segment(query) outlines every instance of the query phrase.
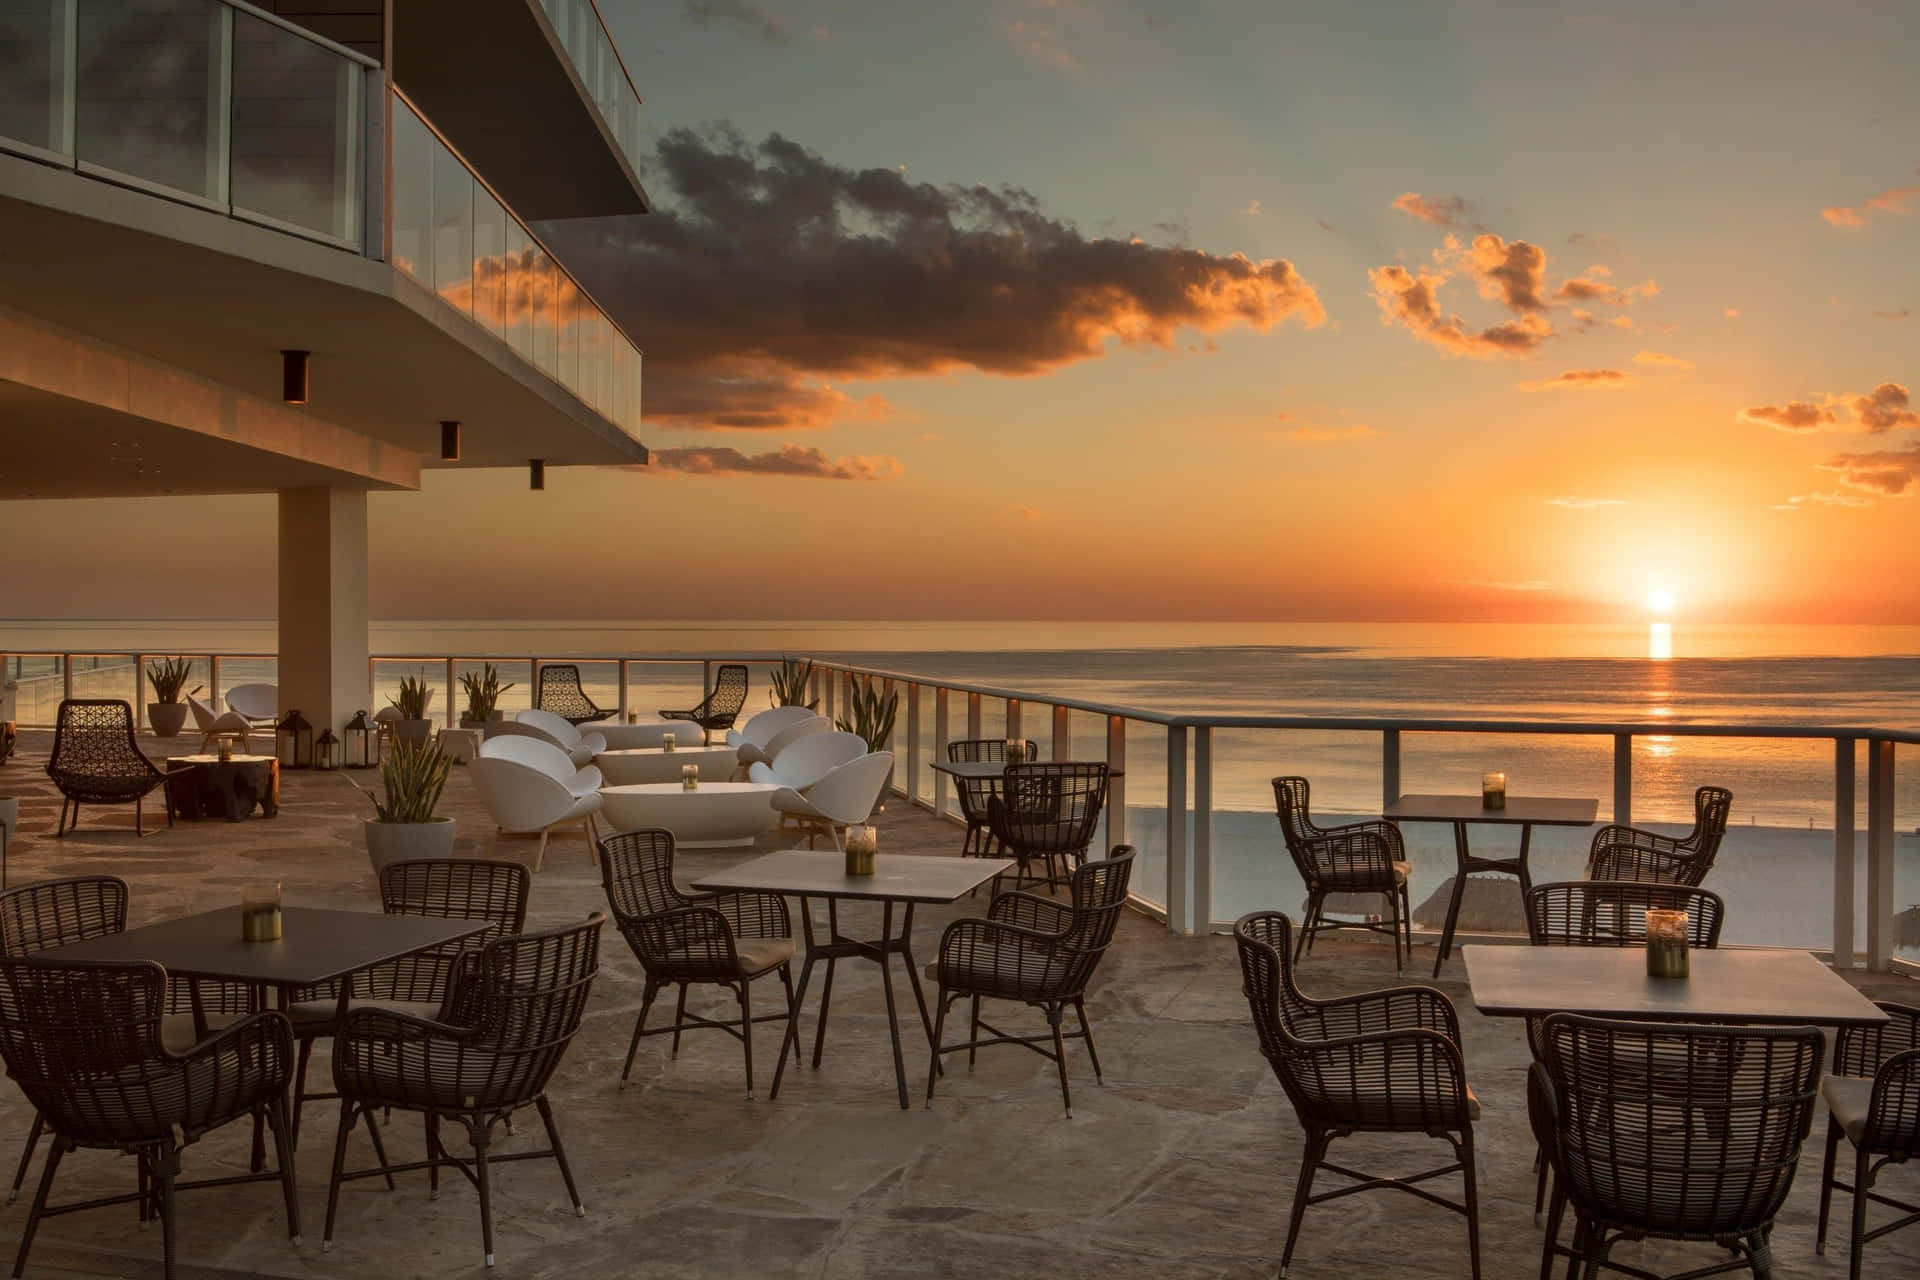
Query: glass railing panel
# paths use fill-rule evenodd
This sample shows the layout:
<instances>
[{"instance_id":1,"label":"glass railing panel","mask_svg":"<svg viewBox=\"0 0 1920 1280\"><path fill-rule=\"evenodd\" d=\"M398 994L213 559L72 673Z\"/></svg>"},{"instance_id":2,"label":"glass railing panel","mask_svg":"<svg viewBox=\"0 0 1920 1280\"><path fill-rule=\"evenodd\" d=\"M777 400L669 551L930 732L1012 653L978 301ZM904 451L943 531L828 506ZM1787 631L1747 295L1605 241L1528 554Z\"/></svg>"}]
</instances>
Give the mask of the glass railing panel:
<instances>
[{"instance_id":1,"label":"glass railing panel","mask_svg":"<svg viewBox=\"0 0 1920 1280\"><path fill-rule=\"evenodd\" d=\"M465 315L473 316L474 218L474 179L463 163L443 146L436 148L432 164L433 200L433 285L442 298Z\"/></svg>"},{"instance_id":2,"label":"glass railing panel","mask_svg":"<svg viewBox=\"0 0 1920 1280\"><path fill-rule=\"evenodd\" d=\"M32 148L67 155L71 155L72 32L68 17L72 0L21 0L0 8L0 137L23 143Z\"/></svg>"},{"instance_id":3,"label":"glass railing panel","mask_svg":"<svg viewBox=\"0 0 1920 1280\"><path fill-rule=\"evenodd\" d=\"M233 72L231 162L231 198L234 208L358 246L361 238L359 185L361 171L358 97L364 73L355 64L289 30L244 12L233 16Z\"/></svg>"},{"instance_id":4,"label":"glass railing panel","mask_svg":"<svg viewBox=\"0 0 1920 1280\"><path fill-rule=\"evenodd\" d=\"M555 277L556 325L558 345L557 379L564 388L578 396L580 385L580 318L583 301L577 288L569 277L556 270Z\"/></svg>"},{"instance_id":5,"label":"glass railing panel","mask_svg":"<svg viewBox=\"0 0 1920 1280\"><path fill-rule=\"evenodd\" d=\"M1167 731L1162 725L1127 721L1126 726L1128 788L1126 812L1128 841L1138 850L1130 885L1130 894L1164 910L1168 900L1166 747Z\"/></svg>"},{"instance_id":6,"label":"glass railing panel","mask_svg":"<svg viewBox=\"0 0 1920 1280\"><path fill-rule=\"evenodd\" d=\"M500 289L505 336L511 350L523 360L533 363L534 288L532 279L537 250L530 234L516 220L509 218L506 225L507 245Z\"/></svg>"},{"instance_id":7,"label":"glass railing panel","mask_svg":"<svg viewBox=\"0 0 1920 1280\"><path fill-rule=\"evenodd\" d=\"M472 268L473 290L473 316L492 336L505 338L502 290L506 259L506 242L509 217L499 202L483 185L476 183L474 187L474 260Z\"/></svg>"},{"instance_id":8,"label":"glass railing panel","mask_svg":"<svg viewBox=\"0 0 1920 1280\"><path fill-rule=\"evenodd\" d=\"M432 235L433 180L435 155L441 146L426 125L413 111L401 107L392 112L392 164L390 257L392 264L431 289L434 269Z\"/></svg>"},{"instance_id":9,"label":"glass railing panel","mask_svg":"<svg viewBox=\"0 0 1920 1280\"><path fill-rule=\"evenodd\" d=\"M227 202L228 121L228 48L232 11L213 0L79 0L77 15L76 156L81 162L215 203Z\"/></svg>"},{"instance_id":10,"label":"glass railing panel","mask_svg":"<svg viewBox=\"0 0 1920 1280\"><path fill-rule=\"evenodd\" d=\"M1894 955L1911 962L1920 962L1920 748L1903 744L1895 747L1894 826Z\"/></svg>"},{"instance_id":11,"label":"glass railing panel","mask_svg":"<svg viewBox=\"0 0 1920 1280\"><path fill-rule=\"evenodd\" d=\"M544 250L535 248L529 279L532 291L533 349L533 363L544 375L558 380L558 319L557 280L559 273L552 259Z\"/></svg>"}]
</instances>

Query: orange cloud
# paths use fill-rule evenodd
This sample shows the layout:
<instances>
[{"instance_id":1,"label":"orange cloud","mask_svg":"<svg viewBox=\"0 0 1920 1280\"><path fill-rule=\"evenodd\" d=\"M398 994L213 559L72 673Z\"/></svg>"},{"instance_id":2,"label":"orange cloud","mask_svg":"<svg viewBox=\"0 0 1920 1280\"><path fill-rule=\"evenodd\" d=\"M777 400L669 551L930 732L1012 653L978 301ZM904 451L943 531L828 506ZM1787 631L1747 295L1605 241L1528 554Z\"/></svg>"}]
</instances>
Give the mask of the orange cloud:
<instances>
[{"instance_id":1,"label":"orange cloud","mask_svg":"<svg viewBox=\"0 0 1920 1280\"><path fill-rule=\"evenodd\" d=\"M1460 196L1424 196L1416 192L1404 192L1392 202L1391 207L1434 225L1449 227L1458 225L1471 206Z\"/></svg>"},{"instance_id":2,"label":"orange cloud","mask_svg":"<svg viewBox=\"0 0 1920 1280\"><path fill-rule=\"evenodd\" d=\"M904 472L903 464L889 456L857 456L832 459L820 449L789 443L776 450L751 455L730 447L652 449L650 456L652 469L701 475L740 474L839 480L884 480L896 478Z\"/></svg>"},{"instance_id":3,"label":"orange cloud","mask_svg":"<svg viewBox=\"0 0 1920 1280\"><path fill-rule=\"evenodd\" d=\"M1674 355L1643 349L1632 358L1634 363L1669 367L1683 369L1691 369L1695 367L1694 362Z\"/></svg>"},{"instance_id":4,"label":"orange cloud","mask_svg":"<svg viewBox=\"0 0 1920 1280\"><path fill-rule=\"evenodd\" d=\"M1920 204L1920 186L1898 186L1888 188L1869 198L1861 206L1830 206L1822 209L1820 216L1830 225L1841 228L1857 229L1865 226L1873 213L1887 214L1897 216L1912 216Z\"/></svg>"},{"instance_id":5,"label":"orange cloud","mask_svg":"<svg viewBox=\"0 0 1920 1280\"><path fill-rule=\"evenodd\" d=\"M1879 434L1898 428L1920 426L1920 414L1912 411L1908 387L1890 381L1878 385L1873 392L1848 398L1847 403L1857 421L1870 433Z\"/></svg>"},{"instance_id":6,"label":"orange cloud","mask_svg":"<svg viewBox=\"0 0 1920 1280\"><path fill-rule=\"evenodd\" d=\"M1637 381L1626 372L1605 368L1566 371L1549 379L1516 383L1520 389L1531 392L1559 389L1590 390L1612 390L1633 388Z\"/></svg>"},{"instance_id":7,"label":"orange cloud","mask_svg":"<svg viewBox=\"0 0 1920 1280\"><path fill-rule=\"evenodd\" d=\"M1469 274L1475 279L1482 297L1499 301L1518 314L1541 312L1548 308L1542 294L1547 258L1543 249L1522 240L1508 242L1496 234L1486 233L1475 237L1463 260Z\"/></svg>"},{"instance_id":8,"label":"orange cloud","mask_svg":"<svg viewBox=\"0 0 1920 1280\"><path fill-rule=\"evenodd\" d=\"M1363 423L1344 428L1298 428L1291 435L1295 441L1309 443L1327 443L1377 437L1385 434Z\"/></svg>"},{"instance_id":9,"label":"orange cloud","mask_svg":"<svg viewBox=\"0 0 1920 1280\"><path fill-rule=\"evenodd\" d=\"M1834 491L1817 491L1793 496L1781 503L1773 504L1773 509L1794 511L1806 509L1809 505L1819 505L1850 508L1861 508L1874 506L1874 502L1871 498Z\"/></svg>"},{"instance_id":10,"label":"orange cloud","mask_svg":"<svg viewBox=\"0 0 1920 1280\"><path fill-rule=\"evenodd\" d=\"M1649 279L1640 284L1623 288L1613 285L1598 277L1610 274L1603 267L1591 268L1587 277L1571 277L1562 283L1554 295L1556 301L1591 303L1603 303L1616 306L1627 306L1640 299L1656 296L1660 291L1656 281Z\"/></svg>"},{"instance_id":11,"label":"orange cloud","mask_svg":"<svg viewBox=\"0 0 1920 1280\"><path fill-rule=\"evenodd\" d=\"M1571 495L1564 495L1546 499L1546 504L1565 508L1584 510L1610 506L1625 505L1626 500L1614 498L1602 498Z\"/></svg>"},{"instance_id":12,"label":"orange cloud","mask_svg":"<svg viewBox=\"0 0 1920 1280\"><path fill-rule=\"evenodd\" d=\"M1869 434L1882 434L1897 429L1920 426L1920 412L1913 411L1908 387L1890 381L1881 383L1872 392L1861 394L1824 395L1820 403L1793 400L1782 406L1757 406L1741 410L1737 417L1741 420L1788 431L1803 432L1838 426L1840 419L1839 408L1844 407L1861 429Z\"/></svg>"},{"instance_id":13,"label":"orange cloud","mask_svg":"<svg viewBox=\"0 0 1920 1280\"><path fill-rule=\"evenodd\" d=\"M1423 269L1416 275L1395 263L1368 271L1373 296L1382 312L1382 324L1399 324L1421 339L1451 353L1486 359L1502 356L1517 358L1529 355L1555 332L1543 315L1531 314L1474 333L1459 316L1445 311L1438 301L1437 290L1447 280L1444 274Z\"/></svg>"},{"instance_id":14,"label":"orange cloud","mask_svg":"<svg viewBox=\"0 0 1920 1280\"><path fill-rule=\"evenodd\" d=\"M1843 484L1851 488L1888 496L1908 496L1920 481L1920 443L1900 450L1840 454L1820 465L1821 469L1839 473Z\"/></svg>"},{"instance_id":15,"label":"orange cloud","mask_svg":"<svg viewBox=\"0 0 1920 1280\"><path fill-rule=\"evenodd\" d=\"M1746 407L1738 412L1737 420L1791 432L1808 432L1836 424L1838 420L1837 414L1829 407L1804 401L1790 401L1783 405L1767 405Z\"/></svg>"}]
</instances>

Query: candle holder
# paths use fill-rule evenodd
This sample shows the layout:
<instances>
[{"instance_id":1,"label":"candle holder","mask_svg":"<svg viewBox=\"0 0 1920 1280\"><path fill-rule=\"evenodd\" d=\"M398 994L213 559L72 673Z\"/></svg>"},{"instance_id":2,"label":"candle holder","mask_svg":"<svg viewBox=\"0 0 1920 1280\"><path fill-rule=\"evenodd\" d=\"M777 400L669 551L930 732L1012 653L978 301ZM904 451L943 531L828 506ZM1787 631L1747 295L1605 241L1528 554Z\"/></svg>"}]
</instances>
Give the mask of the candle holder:
<instances>
[{"instance_id":1,"label":"candle holder","mask_svg":"<svg viewBox=\"0 0 1920 1280\"><path fill-rule=\"evenodd\" d=\"M696 763L682 766L681 775L683 788L688 791L698 790L699 782L699 767Z\"/></svg>"},{"instance_id":2,"label":"candle holder","mask_svg":"<svg viewBox=\"0 0 1920 1280\"><path fill-rule=\"evenodd\" d=\"M233 751L231 743L223 740L217 744L216 751L217 760L223 764L231 763Z\"/></svg>"},{"instance_id":3,"label":"candle holder","mask_svg":"<svg viewBox=\"0 0 1920 1280\"><path fill-rule=\"evenodd\" d=\"M244 941L251 942L278 941L283 935L282 896L280 882L245 886L242 895L242 936Z\"/></svg>"},{"instance_id":4,"label":"candle holder","mask_svg":"<svg viewBox=\"0 0 1920 1280\"><path fill-rule=\"evenodd\" d=\"M627 723L632 724L637 724L639 715L638 711L630 710L627 714Z\"/></svg>"},{"instance_id":5,"label":"candle holder","mask_svg":"<svg viewBox=\"0 0 1920 1280\"><path fill-rule=\"evenodd\" d=\"M1507 775L1503 772L1491 772L1483 774L1482 789L1483 808L1490 810L1504 810L1506 805Z\"/></svg>"},{"instance_id":6,"label":"candle holder","mask_svg":"<svg viewBox=\"0 0 1920 1280\"><path fill-rule=\"evenodd\" d=\"M1688 945L1688 912L1683 910L1649 909L1645 913L1647 973L1649 977L1667 979L1686 979L1690 973L1690 951Z\"/></svg>"},{"instance_id":7,"label":"candle holder","mask_svg":"<svg viewBox=\"0 0 1920 1280\"><path fill-rule=\"evenodd\" d=\"M1004 757L1006 763L1018 765L1026 763L1026 744L1024 740L1010 738L1004 741Z\"/></svg>"},{"instance_id":8,"label":"candle holder","mask_svg":"<svg viewBox=\"0 0 1920 1280\"><path fill-rule=\"evenodd\" d=\"M847 828L845 839L845 869L848 876L872 876L875 872L875 856L877 849L877 829L870 825L855 825Z\"/></svg>"},{"instance_id":9,"label":"candle holder","mask_svg":"<svg viewBox=\"0 0 1920 1280\"><path fill-rule=\"evenodd\" d=\"M661 745L661 750L665 753L671 753L675 751L677 747L675 736L670 729L663 739Z\"/></svg>"}]
</instances>

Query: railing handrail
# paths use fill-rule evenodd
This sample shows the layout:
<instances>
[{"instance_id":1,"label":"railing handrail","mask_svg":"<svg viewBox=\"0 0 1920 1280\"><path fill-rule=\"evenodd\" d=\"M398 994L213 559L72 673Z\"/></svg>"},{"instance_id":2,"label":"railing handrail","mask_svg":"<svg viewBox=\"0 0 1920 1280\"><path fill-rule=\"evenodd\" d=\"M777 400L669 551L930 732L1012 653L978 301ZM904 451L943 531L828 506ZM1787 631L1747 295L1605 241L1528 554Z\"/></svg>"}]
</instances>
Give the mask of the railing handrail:
<instances>
[{"instance_id":1,"label":"railing handrail","mask_svg":"<svg viewBox=\"0 0 1920 1280\"><path fill-rule=\"evenodd\" d=\"M378 60L336 42L288 19L243 0L219 0L227 7L247 13L299 37L334 54L371 69L378 69L382 66Z\"/></svg>"}]
</instances>

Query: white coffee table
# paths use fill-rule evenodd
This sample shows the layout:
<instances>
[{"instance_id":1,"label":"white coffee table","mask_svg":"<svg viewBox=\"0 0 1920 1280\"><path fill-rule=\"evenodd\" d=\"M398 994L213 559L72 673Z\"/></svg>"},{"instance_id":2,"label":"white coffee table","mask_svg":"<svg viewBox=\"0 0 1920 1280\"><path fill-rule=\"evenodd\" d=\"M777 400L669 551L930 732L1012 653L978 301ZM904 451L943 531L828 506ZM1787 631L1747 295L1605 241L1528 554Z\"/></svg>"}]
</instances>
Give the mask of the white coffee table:
<instances>
[{"instance_id":1,"label":"white coffee table","mask_svg":"<svg viewBox=\"0 0 1920 1280\"><path fill-rule=\"evenodd\" d=\"M602 771L606 784L616 786L672 782L678 784L682 776L682 768L689 764L698 766L703 785L727 781L733 776L737 763L737 749L729 746L679 747L670 752L658 747L610 750L597 753L594 762Z\"/></svg>"},{"instance_id":2,"label":"white coffee table","mask_svg":"<svg viewBox=\"0 0 1920 1280\"><path fill-rule=\"evenodd\" d=\"M689 722L661 720L656 718L635 723L623 723L614 720L590 722L578 726L582 732L600 733L610 750L658 748L670 734L681 747L699 746L704 743L705 733L700 727Z\"/></svg>"},{"instance_id":3,"label":"white coffee table","mask_svg":"<svg viewBox=\"0 0 1920 1280\"><path fill-rule=\"evenodd\" d=\"M614 831L660 827L671 831L679 848L719 848L751 845L755 837L773 827L778 813L771 807L771 797L779 788L776 784L748 782L703 782L693 791L676 782L604 786L602 818Z\"/></svg>"}]
</instances>

